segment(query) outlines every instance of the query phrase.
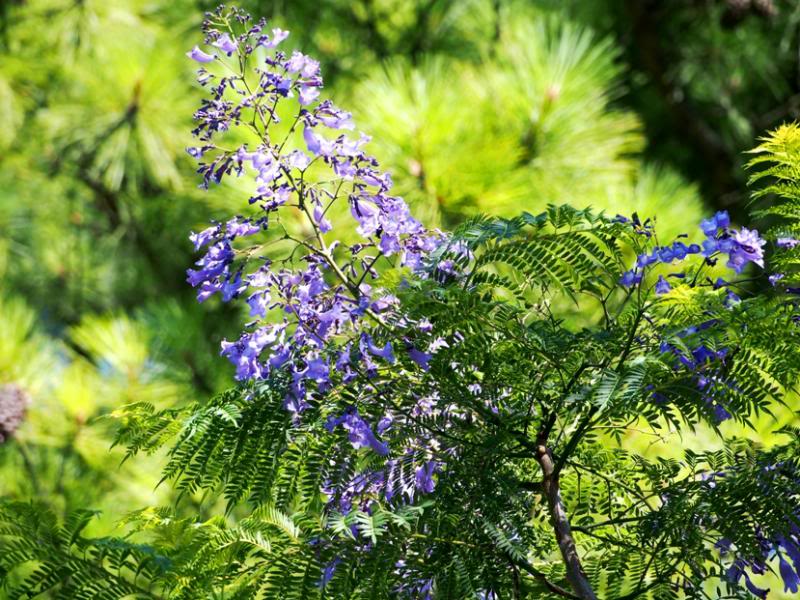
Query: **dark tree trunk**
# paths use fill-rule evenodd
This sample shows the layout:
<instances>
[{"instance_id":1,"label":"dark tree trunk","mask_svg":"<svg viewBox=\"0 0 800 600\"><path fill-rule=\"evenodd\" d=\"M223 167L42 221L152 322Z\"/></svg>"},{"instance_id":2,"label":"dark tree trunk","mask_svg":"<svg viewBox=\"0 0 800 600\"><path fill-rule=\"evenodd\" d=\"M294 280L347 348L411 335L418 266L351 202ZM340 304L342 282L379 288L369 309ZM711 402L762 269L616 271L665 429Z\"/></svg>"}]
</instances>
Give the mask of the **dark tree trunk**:
<instances>
[{"instance_id":1,"label":"dark tree trunk","mask_svg":"<svg viewBox=\"0 0 800 600\"><path fill-rule=\"evenodd\" d=\"M542 487L557 542L566 567L566 576L573 590L578 597L585 600L596 600L597 598L583 569L560 492L559 479L551 451L542 443L537 449L537 458L542 470Z\"/></svg>"}]
</instances>

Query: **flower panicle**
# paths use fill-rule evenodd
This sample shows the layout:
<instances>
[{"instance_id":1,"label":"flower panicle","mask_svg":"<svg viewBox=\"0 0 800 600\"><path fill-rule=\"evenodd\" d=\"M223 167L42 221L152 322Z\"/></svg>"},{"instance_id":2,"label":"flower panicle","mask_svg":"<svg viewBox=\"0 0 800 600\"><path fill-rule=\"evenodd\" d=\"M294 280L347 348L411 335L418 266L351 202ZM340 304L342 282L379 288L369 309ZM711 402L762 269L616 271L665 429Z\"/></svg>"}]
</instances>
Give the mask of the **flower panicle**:
<instances>
[{"instance_id":1,"label":"flower panicle","mask_svg":"<svg viewBox=\"0 0 800 600\"><path fill-rule=\"evenodd\" d=\"M728 211L719 211L712 217L701 221L700 228L705 237L701 244L693 243L688 245L679 239L667 246L654 246L651 251L638 254L634 267L622 274L619 283L626 288L640 284L648 267L660 264L672 266L681 262L693 255L702 256L706 264L715 265L717 255L728 255L726 266L740 275L750 262L764 268L764 254L763 247L766 243L756 230L744 228L732 230ZM651 229L636 228L638 217L632 221L618 216L619 222L631 224L637 233L644 233L648 239L652 237ZM654 289L659 296L666 293L672 288L661 275ZM789 247L786 240L779 240L778 247ZM673 273L672 276L679 277L684 273Z\"/></svg>"},{"instance_id":2,"label":"flower panicle","mask_svg":"<svg viewBox=\"0 0 800 600\"><path fill-rule=\"evenodd\" d=\"M351 114L321 96L324 85L319 61L296 50L287 50L289 32L252 19L241 10L220 8L207 14L203 25L204 45L192 48L186 56L198 64L197 81L208 93L194 114L196 145L186 150L196 161L202 189L225 183L230 176L245 181L250 191L240 213L189 235L195 249L204 253L187 272L187 282L196 289L199 303L216 296L224 302L241 302L251 319L237 339L221 341L221 352L234 366L238 381L262 380L282 371L288 382L284 405L299 425L314 396L361 376L369 380L402 356L408 366L425 373L436 349L415 347L400 330L417 326L399 314L397 298L379 287L377 263L424 273L428 257L444 240L442 233L426 229L412 214L404 199L392 193L392 178L366 150L370 137L357 131ZM403 441L402 457L391 456L389 438L400 426L401 414L386 413L374 426L356 406L346 406L340 413L328 416L327 427L332 434L344 434L355 452L372 452L386 460L382 469L348 471L348 476L325 484L322 491L331 498L330 511L369 510L374 497L391 502L433 492L439 463L430 458L431 440ZM264 238L270 235L290 241L294 249L288 259L266 253ZM362 239L350 245L338 238L337 227L347 227L332 215L349 215L349 225ZM302 217L301 232L294 235L285 229L281 216L286 212ZM319 580L322 586L334 576L336 565L332 563ZM256 143L229 145L228 139L242 140L242 132ZM361 402L369 403L369 393L361 392Z\"/></svg>"},{"instance_id":3,"label":"flower panicle","mask_svg":"<svg viewBox=\"0 0 800 600\"><path fill-rule=\"evenodd\" d=\"M373 264L381 258L411 269L420 269L425 256L438 245L441 235L427 230L412 214L403 199L391 193L392 179L364 149L370 138L363 134L354 135L353 116L320 96L323 85L319 61L296 50L284 50L289 32L253 20L240 10L220 8L207 15L203 26L205 48L195 47L186 56L199 63L198 82L210 91L195 114L194 134L201 143L187 151L197 161L203 187L222 183L227 176L244 177L253 183L248 203L256 211L251 217L234 216L224 224L215 224L189 237L196 248L206 252L186 274L201 303L216 295L226 302L243 298L254 320L238 340L222 342L222 352L236 367L237 380L265 379L273 369L290 369L293 381L285 406L298 415L308 406L308 395L315 390L325 391L337 369L347 377L353 373L351 357L371 372L375 357L387 361L386 353L376 353L360 344L352 357L330 351L334 337L345 335L356 337L380 319L386 303L381 290L370 285L377 275ZM284 209L301 212L314 236L294 242L305 252L300 264L280 267L257 251L245 255L235 247L244 239L265 235ZM331 214L337 204L346 205L362 243L348 246L336 239ZM219 141L237 127L257 136L258 144L226 148ZM278 134L282 114L292 114L292 126Z\"/></svg>"}]
</instances>

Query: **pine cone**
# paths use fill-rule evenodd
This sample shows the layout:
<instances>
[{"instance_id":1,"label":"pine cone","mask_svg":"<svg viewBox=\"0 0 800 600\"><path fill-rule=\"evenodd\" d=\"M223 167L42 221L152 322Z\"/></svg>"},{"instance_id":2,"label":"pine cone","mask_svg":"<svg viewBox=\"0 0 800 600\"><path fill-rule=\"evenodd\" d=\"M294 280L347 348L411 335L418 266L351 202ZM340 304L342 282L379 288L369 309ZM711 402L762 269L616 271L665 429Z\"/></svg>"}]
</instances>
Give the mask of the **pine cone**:
<instances>
[{"instance_id":1,"label":"pine cone","mask_svg":"<svg viewBox=\"0 0 800 600\"><path fill-rule=\"evenodd\" d=\"M735 27L737 25L746 17L751 8L751 0L726 0L724 3L726 8L722 15L721 22L724 27L729 28Z\"/></svg>"},{"instance_id":2,"label":"pine cone","mask_svg":"<svg viewBox=\"0 0 800 600\"><path fill-rule=\"evenodd\" d=\"M750 8L751 4L751 0L727 0L726 3L728 9L732 11L738 15L742 15L747 12Z\"/></svg>"},{"instance_id":3,"label":"pine cone","mask_svg":"<svg viewBox=\"0 0 800 600\"><path fill-rule=\"evenodd\" d=\"M11 437L23 422L26 414L26 410L30 400L28 395L22 387L12 383L0 386L0 445Z\"/></svg>"},{"instance_id":4,"label":"pine cone","mask_svg":"<svg viewBox=\"0 0 800 600\"><path fill-rule=\"evenodd\" d=\"M753 0L752 3L754 11L758 14L764 17L771 18L776 16L778 12L777 8L775 5L774 0Z\"/></svg>"}]
</instances>

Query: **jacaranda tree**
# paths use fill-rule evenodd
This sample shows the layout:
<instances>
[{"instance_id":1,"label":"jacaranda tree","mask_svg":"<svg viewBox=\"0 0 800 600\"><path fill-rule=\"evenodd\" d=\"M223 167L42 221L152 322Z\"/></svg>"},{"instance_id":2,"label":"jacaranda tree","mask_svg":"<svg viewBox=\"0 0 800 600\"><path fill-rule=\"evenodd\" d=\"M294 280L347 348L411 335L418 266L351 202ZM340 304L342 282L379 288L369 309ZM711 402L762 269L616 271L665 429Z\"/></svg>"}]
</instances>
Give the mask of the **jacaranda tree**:
<instances>
[{"instance_id":1,"label":"jacaranda tree","mask_svg":"<svg viewBox=\"0 0 800 600\"><path fill-rule=\"evenodd\" d=\"M282 51L288 33L221 7L204 21L205 46L189 51L208 96L195 114L196 157L203 186L228 185L234 215L190 236L202 256L187 274L200 302L218 296L247 310L248 322L238 339L223 341L221 353L235 365L236 387L208 401L162 411L143 401L116 412L119 442L132 454L169 449L163 478L185 494L220 496L225 504L211 519L180 518L166 508L147 508L126 518L127 536L95 539L82 534L93 513L77 512L62 524L36 504L0 505L0 575L10 597L139 598L767 598L768 572L777 572L786 592L800 589L800 443L789 425L771 447L726 434L729 422L758 428L772 408L792 404L800 367L799 241L800 227L800 128L785 125L757 147L750 167L762 194L775 196L761 216L770 223L766 239L720 212L675 239L659 239L656 218L613 216L563 205L509 219L479 217L448 233L426 229L392 191L392 179L366 151L369 138L354 131L352 116L323 97L319 63L306 54ZM633 434L669 439L705 426L720 438L718 450L683 448L677 458L647 458L631 442ZM18 402L10 396L6 428L11 429Z\"/></svg>"}]
</instances>

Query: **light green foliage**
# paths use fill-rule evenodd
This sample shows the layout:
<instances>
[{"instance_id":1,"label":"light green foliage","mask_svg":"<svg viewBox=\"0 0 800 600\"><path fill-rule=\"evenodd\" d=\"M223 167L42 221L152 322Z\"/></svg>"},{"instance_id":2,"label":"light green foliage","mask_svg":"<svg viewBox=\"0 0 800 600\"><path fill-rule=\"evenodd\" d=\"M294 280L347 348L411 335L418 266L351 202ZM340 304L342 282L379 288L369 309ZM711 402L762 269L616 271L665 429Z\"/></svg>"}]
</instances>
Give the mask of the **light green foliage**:
<instances>
[{"instance_id":1,"label":"light green foliage","mask_svg":"<svg viewBox=\"0 0 800 600\"><path fill-rule=\"evenodd\" d=\"M623 213L635 211L651 216L666 205L671 207L662 217L665 235L678 232L669 228L674 211L691 220L702 215L697 191L668 170L643 166L639 157L644 141L638 117L613 105L622 92L620 58L610 39L600 39L584 28L552 18L520 18L515 11L501 27L502 37L494 55L475 62L446 57L416 65L398 59L359 85L353 95L359 124L374 135L377 153L389 167L401 192L426 221L452 223L463 213L485 212L510 215L524 209L536 211L557 199L580 198L582 203Z\"/></svg>"},{"instance_id":2,"label":"light green foliage","mask_svg":"<svg viewBox=\"0 0 800 600\"><path fill-rule=\"evenodd\" d=\"M753 150L754 158L748 163L752 173L751 182L758 183L765 179L768 183L762 187L755 197L768 199L768 203L759 212L760 216L776 219L777 223L771 232L773 239L784 238L800 238L800 172L800 127L795 123L783 125L762 139L762 143ZM776 258L776 265L779 271L787 276L787 284L797 283L800 276L800 256L796 249L789 248L779 252Z\"/></svg>"},{"instance_id":3,"label":"light green foliage","mask_svg":"<svg viewBox=\"0 0 800 600\"><path fill-rule=\"evenodd\" d=\"M36 315L21 300L0 297L0 312L3 324L3 334L0 338L0 371L3 381L16 383L32 391L41 391L43 382L40 376L41 372L53 370L55 361L55 348L41 335L36 326Z\"/></svg>"},{"instance_id":4,"label":"light green foliage","mask_svg":"<svg viewBox=\"0 0 800 600\"><path fill-rule=\"evenodd\" d=\"M400 192L424 222L437 223L452 219L454 215L475 210L480 206L507 205L520 199L526 182L516 170L522 151L513 132L500 132L491 118L481 118L487 107L484 98L485 91L478 89L478 79L485 86L488 74L485 70L474 71L465 65L439 59L414 67L397 60L359 86L354 99L370 97L370 102L360 103L356 115L361 127L373 134L375 150L390 170Z\"/></svg>"},{"instance_id":5,"label":"light green foliage","mask_svg":"<svg viewBox=\"0 0 800 600\"><path fill-rule=\"evenodd\" d=\"M155 461L131 463L120 469L123 452L109 452L110 438L108 426L97 420L116 407L135 401L151 401L163 406L177 404L186 392L183 381L172 379L148 352L148 343L141 325L125 317L88 318L69 332L62 341L51 338L34 325L35 314L19 300L3 299L0 303L0 318L4 324L4 334L0 343L0 374L3 382L19 386L29 397L26 420L13 441L3 445L0 461L4 474L0 487L3 497L17 499L34 497L67 511L89 505L104 511L104 527L115 521L113 511L121 505L137 506L165 495L153 496L151 476Z\"/></svg>"}]
</instances>

